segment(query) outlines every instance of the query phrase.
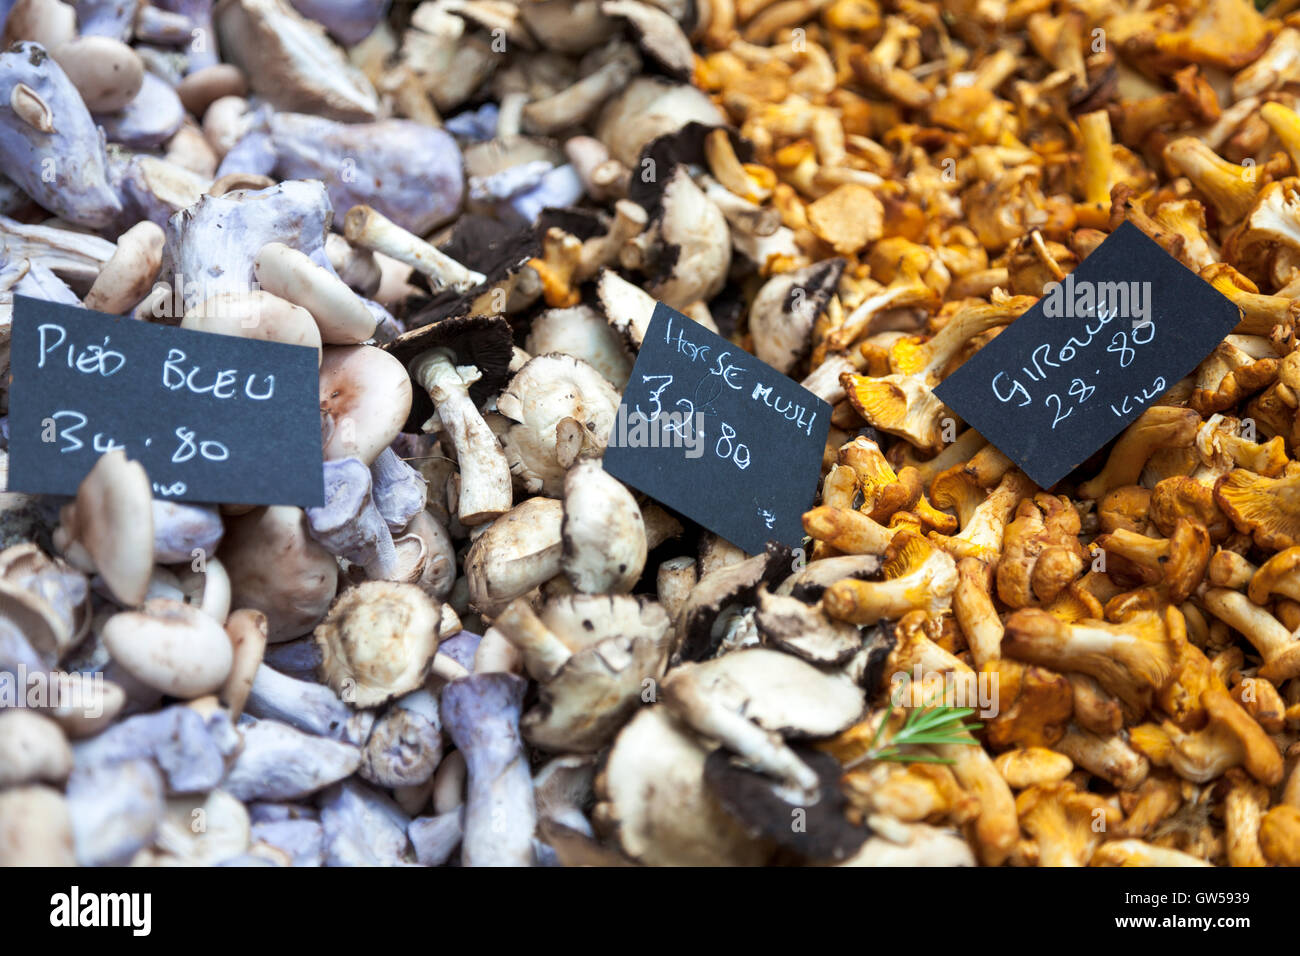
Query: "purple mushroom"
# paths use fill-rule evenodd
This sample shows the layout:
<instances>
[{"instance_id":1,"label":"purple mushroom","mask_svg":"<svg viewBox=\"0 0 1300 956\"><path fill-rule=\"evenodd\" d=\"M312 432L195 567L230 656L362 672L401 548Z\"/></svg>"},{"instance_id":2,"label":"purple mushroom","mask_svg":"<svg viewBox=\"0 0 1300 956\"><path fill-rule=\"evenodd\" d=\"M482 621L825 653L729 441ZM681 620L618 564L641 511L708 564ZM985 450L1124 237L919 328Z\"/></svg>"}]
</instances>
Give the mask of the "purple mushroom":
<instances>
[{"instance_id":1,"label":"purple mushroom","mask_svg":"<svg viewBox=\"0 0 1300 956\"><path fill-rule=\"evenodd\" d=\"M278 158L275 173L284 178L318 179L324 182L338 216L356 205L369 205L410 232L423 235L458 212L463 189L462 157L453 137L442 130L404 120L349 124L298 113L276 113L269 122L272 145Z\"/></svg>"},{"instance_id":2,"label":"purple mushroom","mask_svg":"<svg viewBox=\"0 0 1300 956\"><path fill-rule=\"evenodd\" d=\"M103 128L109 141L137 149L150 149L160 146L180 129L185 117L185 110L177 93L166 81L146 71L140 91L123 110L110 114L98 114L95 119Z\"/></svg>"},{"instance_id":3,"label":"purple mushroom","mask_svg":"<svg viewBox=\"0 0 1300 956\"><path fill-rule=\"evenodd\" d=\"M371 471L357 458L345 458L324 461L325 489L325 506L306 508L310 535L333 554L365 569L367 576L372 579L386 579L395 571L396 554L390 529L371 497Z\"/></svg>"},{"instance_id":4,"label":"purple mushroom","mask_svg":"<svg viewBox=\"0 0 1300 956\"><path fill-rule=\"evenodd\" d=\"M386 14L391 0L291 0L292 6L302 15L321 24L334 38L348 46L358 43L371 33Z\"/></svg>"},{"instance_id":5,"label":"purple mushroom","mask_svg":"<svg viewBox=\"0 0 1300 956\"><path fill-rule=\"evenodd\" d=\"M19 42L0 55L0 100L11 108L0 111L0 168L39 204L72 223L96 229L111 225L121 211L121 202L108 180L104 140L77 90L60 67L38 43Z\"/></svg>"}]
</instances>

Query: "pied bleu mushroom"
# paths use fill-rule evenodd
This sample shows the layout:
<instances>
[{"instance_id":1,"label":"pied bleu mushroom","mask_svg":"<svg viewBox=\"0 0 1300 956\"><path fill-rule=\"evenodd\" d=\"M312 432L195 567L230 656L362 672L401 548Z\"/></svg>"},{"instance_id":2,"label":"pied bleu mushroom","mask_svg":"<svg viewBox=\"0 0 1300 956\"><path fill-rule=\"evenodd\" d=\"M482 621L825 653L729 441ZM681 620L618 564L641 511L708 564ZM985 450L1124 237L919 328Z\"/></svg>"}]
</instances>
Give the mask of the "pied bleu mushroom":
<instances>
[{"instance_id":1,"label":"pied bleu mushroom","mask_svg":"<svg viewBox=\"0 0 1300 956\"><path fill-rule=\"evenodd\" d=\"M245 73L254 92L280 110L300 111L346 122L363 122L376 119L381 107L377 93L364 74L349 63L344 53L328 38L323 27L299 14L284 0L232 0L219 6L215 17L221 50Z\"/></svg>"},{"instance_id":2,"label":"pied bleu mushroom","mask_svg":"<svg viewBox=\"0 0 1300 956\"><path fill-rule=\"evenodd\" d=\"M525 739L544 750L566 752L594 752L604 746L642 701L646 688L659 680L665 671L671 638L669 621L661 606L644 599L612 595L574 595L548 600L540 617L532 612L525 599L518 599L499 615L495 625L520 652L528 672L540 685L540 703L524 716L522 726Z\"/></svg>"},{"instance_id":3,"label":"pied bleu mushroom","mask_svg":"<svg viewBox=\"0 0 1300 956\"><path fill-rule=\"evenodd\" d=\"M175 214L167 222L162 278L169 283L183 276L185 288L179 291L186 312L204 299L222 293L245 293L255 285L254 260L266 243L282 242L320 261L324 259L324 238L332 212L324 187L320 182L288 181L264 189L234 191L221 196L204 195L199 202Z\"/></svg>"},{"instance_id":4,"label":"pied bleu mushroom","mask_svg":"<svg viewBox=\"0 0 1300 956\"><path fill-rule=\"evenodd\" d=\"M335 595L338 577L338 566L335 557L309 536L306 515L299 509L288 505L257 509L230 519L218 555L231 579L232 606L262 611L267 616L268 641L272 643L290 640L310 632L325 615Z\"/></svg>"},{"instance_id":5,"label":"pied bleu mushroom","mask_svg":"<svg viewBox=\"0 0 1300 956\"><path fill-rule=\"evenodd\" d=\"M561 531L564 505L558 500L542 497L528 498L491 523L474 541L466 555L464 565L471 606L480 613L491 616L518 597L525 594L561 573L563 541Z\"/></svg>"},{"instance_id":6,"label":"pied bleu mushroom","mask_svg":"<svg viewBox=\"0 0 1300 956\"><path fill-rule=\"evenodd\" d=\"M510 469L499 441L476 407L473 386L486 386L477 394L489 396L502 386L509 363L509 325L500 317L477 316L445 320L407 334L388 345L389 354L404 357L422 396L429 396L437 421L455 449L461 481L456 510L461 523L470 527L489 521L508 510L512 502ZM411 402L417 417L423 412L422 403ZM421 426L431 431L432 418Z\"/></svg>"},{"instance_id":7,"label":"pied bleu mushroom","mask_svg":"<svg viewBox=\"0 0 1300 956\"><path fill-rule=\"evenodd\" d=\"M371 783L387 788L419 786L430 782L443 754L441 723L438 698L428 690L420 689L397 699L376 722L363 749L359 774Z\"/></svg>"},{"instance_id":8,"label":"pied bleu mushroom","mask_svg":"<svg viewBox=\"0 0 1300 956\"><path fill-rule=\"evenodd\" d=\"M120 199L107 179L107 160L102 136L73 83L39 43L19 42L0 54L0 100L9 107L0 111L0 166L37 203L69 222L92 229L108 227L122 211ZM78 157L75 163L67 162L69 156Z\"/></svg>"},{"instance_id":9,"label":"pied bleu mushroom","mask_svg":"<svg viewBox=\"0 0 1300 956\"><path fill-rule=\"evenodd\" d=\"M584 303L570 308L545 310L535 317L530 326L524 349L532 356L559 352L584 360L599 372L619 391L625 386L630 375L632 363L622 339L596 310Z\"/></svg>"},{"instance_id":10,"label":"pied bleu mushroom","mask_svg":"<svg viewBox=\"0 0 1300 956\"><path fill-rule=\"evenodd\" d=\"M3 247L5 256L11 263L25 259L41 265L78 290L89 290L118 250L118 246L97 236L58 226L22 223L0 215L0 243Z\"/></svg>"},{"instance_id":11,"label":"pied bleu mushroom","mask_svg":"<svg viewBox=\"0 0 1300 956\"><path fill-rule=\"evenodd\" d=\"M464 292L484 282L485 276L461 264L367 205L356 205L349 209L344 219L344 235L349 242L388 256L409 265L429 279L431 285L435 290L447 286Z\"/></svg>"},{"instance_id":12,"label":"pied bleu mushroom","mask_svg":"<svg viewBox=\"0 0 1300 956\"><path fill-rule=\"evenodd\" d=\"M810 862L843 861L861 848L870 833L865 827L851 823L845 815L850 806L841 789L842 767L833 755L804 746L794 749L795 756L816 773L818 782L814 790L798 794L771 777L750 768L721 747L710 754L705 764L704 779L710 791L727 811L753 838L765 838ZM803 825L791 826L797 818Z\"/></svg>"},{"instance_id":13,"label":"pied bleu mushroom","mask_svg":"<svg viewBox=\"0 0 1300 956\"><path fill-rule=\"evenodd\" d=\"M750 837L722 807L704 783L704 771L707 758L712 748L674 718L666 707L645 707L619 732L597 776L595 786L598 802L591 816L597 832L611 838L632 860L652 866L752 866L764 864L772 854L772 844Z\"/></svg>"},{"instance_id":14,"label":"pied bleu mushroom","mask_svg":"<svg viewBox=\"0 0 1300 956\"><path fill-rule=\"evenodd\" d=\"M596 297L610 327L621 336L632 351L638 351L652 319L656 303L655 298L611 269L604 269L600 273L596 283Z\"/></svg>"},{"instance_id":15,"label":"pied bleu mushroom","mask_svg":"<svg viewBox=\"0 0 1300 956\"><path fill-rule=\"evenodd\" d=\"M564 480L564 518L562 529L564 544L563 571L578 591L592 593L628 593L641 577L647 557L646 531L637 501L623 484L611 476L595 461L580 461L571 466Z\"/></svg>"},{"instance_id":16,"label":"pied bleu mushroom","mask_svg":"<svg viewBox=\"0 0 1300 956\"><path fill-rule=\"evenodd\" d=\"M49 556L33 543L12 545L0 553L0 580L21 603L34 611L36 616L46 623L47 635L57 635L50 648L61 653L82 641L91 627L91 597L86 576L60 558ZM15 624L21 620L15 616Z\"/></svg>"},{"instance_id":17,"label":"pied bleu mushroom","mask_svg":"<svg viewBox=\"0 0 1300 956\"><path fill-rule=\"evenodd\" d=\"M536 810L528 761L519 733L519 720L527 681L510 673L476 674L450 683L442 690L441 703L443 722L459 752L463 754L468 771L461 862L464 866L530 866L533 861L533 835L536 824Z\"/></svg>"},{"instance_id":18,"label":"pied bleu mushroom","mask_svg":"<svg viewBox=\"0 0 1300 956\"><path fill-rule=\"evenodd\" d=\"M404 528L418 515L424 513L427 500L427 482L417 471L399 457L391 446L380 453L370 467L372 478L372 496L376 506L392 532L396 534Z\"/></svg>"},{"instance_id":19,"label":"pied bleu mushroom","mask_svg":"<svg viewBox=\"0 0 1300 956\"><path fill-rule=\"evenodd\" d=\"M320 651L310 634L296 639L275 644L269 644L264 656L264 663L281 673L299 679L312 679L320 662Z\"/></svg>"},{"instance_id":20,"label":"pied bleu mushroom","mask_svg":"<svg viewBox=\"0 0 1300 956\"><path fill-rule=\"evenodd\" d=\"M565 472L579 454L596 458L603 453L619 407L619 394L602 375L581 359L566 355L543 355L532 358L516 373L498 400L498 411L512 422L505 436L505 448L512 472L529 492L557 495L562 494Z\"/></svg>"},{"instance_id":21,"label":"pied bleu mushroom","mask_svg":"<svg viewBox=\"0 0 1300 956\"><path fill-rule=\"evenodd\" d=\"M409 818L391 798L355 780L346 780L322 794L319 800L326 866L399 866L408 864L409 842L406 835Z\"/></svg>"},{"instance_id":22,"label":"pied bleu mushroom","mask_svg":"<svg viewBox=\"0 0 1300 956\"><path fill-rule=\"evenodd\" d=\"M189 563L215 555L224 533L224 526L221 514L215 506L201 505L154 498L152 502L154 560L160 564Z\"/></svg>"},{"instance_id":23,"label":"pied bleu mushroom","mask_svg":"<svg viewBox=\"0 0 1300 956\"><path fill-rule=\"evenodd\" d=\"M648 228L623 248L622 265L645 273L649 281L648 292L671 307L681 309L701 300L709 300L723 288L731 261L730 231L725 216L692 180L686 168L679 165L666 177Z\"/></svg>"},{"instance_id":24,"label":"pied bleu mushroom","mask_svg":"<svg viewBox=\"0 0 1300 956\"><path fill-rule=\"evenodd\" d=\"M754 621L765 643L820 666L838 666L844 664L862 648L862 638L857 626L830 618L819 603L810 605L797 598L775 594L761 588L757 595L758 610Z\"/></svg>"},{"instance_id":25,"label":"pied bleu mushroom","mask_svg":"<svg viewBox=\"0 0 1300 956\"><path fill-rule=\"evenodd\" d=\"M369 578L382 580L392 577L396 567L396 552L389 527L372 500L370 470L356 458L329 459L324 463L325 505L305 508L311 536L333 554L363 568Z\"/></svg>"},{"instance_id":26,"label":"pied bleu mushroom","mask_svg":"<svg viewBox=\"0 0 1300 956\"><path fill-rule=\"evenodd\" d=\"M139 463L128 461L123 450L117 449L101 456L79 485L76 498L62 509L54 543L74 566L86 572L97 571L118 603L130 606L138 604L144 599L154 561L153 536L152 492L147 474Z\"/></svg>"},{"instance_id":27,"label":"pied bleu mushroom","mask_svg":"<svg viewBox=\"0 0 1300 956\"><path fill-rule=\"evenodd\" d=\"M120 177L122 195L128 210L128 218L137 218L162 228L169 218L177 212L198 202L205 192L211 192L212 177L194 172L171 160L141 153L131 155ZM114 157L121 157L121 153L114 151Z\"/></svg>"},{"instance_id":28,"label":"pied bleu mushroom","mask_svg":"<svg viewBox=\"0 0 1300 956\"><path fill-rule=\"evenodd\" d=\"M389 0L348 0L340 3L335 0L293 0L294 8L304 16L323 25L331 35L343 44L352 45L360 42L373 32L383 19L390 5Z\"/></svg>"},{"instance_id":29,"label":"pied bleu mushroom","mask_svg":"<svg viewBox=\"0 0 1300 956\"><path fill-rule=\"evenodd\" d=\"M185 109L173 87L152 73L145 72L137 94L123 107L113 112L95 112L94 119L103 130L109 142L136 149L155 149L161 146L179 130L185 118Z\"/></svg>"},{"instance_id":30,"label":"pied bleu mushroom","mask_svg":"<svg viewBox=\"0 0 1300 956\"><path fill-rule=\"evenodd\" d=\"M322 825L317 821L310 819L287 819L254 822L250 829L250 836L254 844L261 843L276 848L289 856L292 867L317 867L323 865L324 854Z\"/></svg>"},{"instance_id":31,"label":"pied bleu mushroom","mask_svg":"<svg viewBox=\"0 0 1300 956\"><path fill-rule=\"evenodd\" d=\"M118 238L113 254L100 270L83 300L87 308L111 314L123 314L128 312L147 296L159 274L165 237L162 229L156 223L146 220L135 224Z\"/></svg>"},{"instance_id":32,"label":"pied bleu mushroom","mask_svg":"<svg viewBox=\"0 0 1300 956\"><path fill-rule=\"evenodd\" d=\"M282 243L274 242L262 247L253 264L255 276L265 291L306 310L315 322L321 342L333 345L356 345L368 340L375 334L376 318L361 299L338 277L303 253Z\"/></svg>"},{"instance_id":33,"label":"pied bleu mushroom","mask_svg":"<svg viewBox=\"0 0 1300 956\"><path fill-rule=\"evenodd\" d=\"M47 716L27 709L16 708L0 711L0 788L40 782L62 785L73 768L73 755L64 733L59 724Z\"/></svg>"},{"instance_id":34,"label":"pied bleu mushroom","mask_svg":"<svg viewBox=\"0 0 1300 956\"><path fill-rule=\"evenodd\" d=\"M849 678L826 673L788 654L764 648L746 648L700 664L684 663L672 669L661 684L664 702L675 715L704 736L721 742L751 767L769 775L798 792L797 800L810 801L820 789L819 775L788 746L784 737L825 738L849 728L861 715L865 706L864 693Z\"/></svg>"},{"instance_id":35,"label":"pied bleu mushroom","mask_svg":"<svg viewBox=\"0 0 1300 956\"><path fill-rule=\"evenodd\" d=\"M102 639L114 661L138 681L167 695L187 700L214 692L225 683L234 661L231 642L220 624L208 615L181 602L161 598L145 601L139 611L123 611L110 618L103 626Z\"/></svg>"},{"instance_id":36,"label":"pied bleu mushroom","mask_svg":"<svg viewBox=\"0 0 1300 956\"><path fill-rule=\"evenodd\" d=\"M419 863L424 866L441 866L449 860L461 842L464 826L464 811L462 806L450 811L432 816L415 817L408 826L407 834Z\"/></svg>"},{"instance_id":37,"label":"pied bleu mushroom","mask_svg":"<svg viewBox=\"0 0 1300 956\"><path fill-rule=\"evenodd\" d=\"M77 769L111 765L127 760L148 759L163 773L168 793L177 793L207 790L217 786L225 772L227 759L240 747L238 737L223 711L216 711L206 720L193 706L177 705L157 711L127 717L93 738L77 742L73 749Z\"/></svg>"},{"instance_id":38,"label":"pied bleu mushroom","mask_svg":"<svg viewBox=\"0 0 1300 956\"><path fill-rule=\"evenodd\" d=\"M318 674L346 702L360 708L375 707L422 686L437 650L441 623L441 608L436 601L415 585L371 580L345 591L331 608L325 620L316 628L315 637L323 655Z\"/></svg>"},{"instance_id":39,"label":"pied bleu mushroom","mask_svg":"<svg viewBox=\"0 0 1300 956\"><path fill-rule=\"evenodd\" d=\"M201 130L219 161L215 179L222 180L235 173L251 176L268 176L274 169L275 155L266 126L268 121L267 110L253 108L244 96L228 95L219 98L209 104L202 116Z\"/></svg>"},{"instance_id":40,"label":"pied bleu mushroom","mask_svg":"<svg viewBox=\"0 0 1300 956\"><path fill-rule=\"evenodd\" d=\"M749 327L753 337L755 355L784 374L788 374L806 356L810 346L814 324L825 310L831 297L835 294L846 264L845 259L836 258L821 261L794 271L776 275L763 284L754 298L749 311Z\"/></svg>"},{"instance_id":41,"label":"pied bleu mushroom","mask_svg":"<svg viewBox=\"0 0 1300 956\"><path fill-rule=\"evenodd\" d=\"M84 866L122 866L129 863L134 854L152 841L165 813L165 790L159 772L149 760L128 759L118 762L78 766L69 779L67 789L67 805L70 811L77 863Z\"/></svg>"},{"instance_id":42,"label":"pied bleu mushroom","mask_svg":"<svg viewBox=\"0 0 1300 956\"><path fill-rule=\"evenodd\" d=\"M368 738L375 719L374 711L355 711L342 701L330 688L311 679L301 679L282 673L264 661L257 669L245 703L246 712L254 717L278 721L310 734L360 745Z\"/></svg>"},{"instance_id":43,"label":"pied bleu mushroom","mask_svg":"<svg viewBox=\"0 0 1300 956\"><path fill-rule=\"evenodd\" d=\"M323 351L319 382L324 457L328 460L355 457L368 467L390 446L407 420L412 406L411 382L402 363L386 352L372 345L330 346Z\"/></svg>"},{"instance_id":44,"label":"pied bleu mushroom","mask_svg":"<svg viewBox=\"0 0 1300 956\"><path fill-rule=\"evenodd\" d=\"M360 750L350 744L302 732L275 720L245 718L239 729L243 745L221 784L223 789L242 801L259 800L281 801L301 799L353 774L360 764Z\"/></svg>"},{"instance_id":45,"label":"pied bleu mushroom","mask_svg":"<svg viewBox=\"0 0 1300 956\"><path fill-rule=\"evenodd\" d=\"M207 793L172 797L166 801L165 811L153 843L162 856L152 862L190 866L210 866L238 857L248 850L251 842L251 822L249 814L242 802L223 790L217 789Z\"/></svg>"},{"instance_id":46,"label":"pied bleu mushroom","mask_svg":"<svg viewBox=\"0 0 1300 956\"><path fill-rule=\"evenodd\" d=\"M423 235L458 213L464 188L460 152L453 138L443 130L407 120L389 119L373 123L343 123L300 113L274 113L267 122L271 145L276 157L275 175L288 179L318 179L324 182L334 208L341 212L363 204L415 235Z\"/></svg>"}]
</instances>

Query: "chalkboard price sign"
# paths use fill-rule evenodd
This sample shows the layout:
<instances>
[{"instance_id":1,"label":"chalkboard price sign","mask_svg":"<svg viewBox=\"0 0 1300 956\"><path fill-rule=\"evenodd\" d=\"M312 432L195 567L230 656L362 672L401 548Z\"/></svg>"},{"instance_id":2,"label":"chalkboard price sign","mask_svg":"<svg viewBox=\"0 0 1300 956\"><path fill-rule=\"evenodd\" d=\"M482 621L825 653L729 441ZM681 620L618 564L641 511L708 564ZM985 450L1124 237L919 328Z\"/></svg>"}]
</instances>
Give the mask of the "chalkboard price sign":
<instances>
[{"instance_id":1,"label":"chalkboard price sign","mask_svg":"<svg viewBox=\"0 0 1300 956\"><path fill-rule=\"evenodd\" d=\"M603 461L607 472L709 529L750 553L760 552L769 540L797 547L803 538L802 513L813 505L829 423L830 405L750 354L661 303L657 305L621 402Z\"/></svg>"},{"instance_id":2,"label":"chalkboard price sign","mask_svg":"<svg viewBox=\"0 0 1300 956\"><path fill-rule=\"evenodd\" d=\"M102 453L119 448L146 468L156 498L202 502L320 506L324 497L316 349L187 330L16 296L11 337L9 491L71 495Z\"/></svg>"},{"instance_id":3,"label":"chalkboard price sign","mask_svg":"<svg viewBox=\"0 0 1300 956\"><path fill-rule=\"evenodd\" d=\"M1060 283L1049 283L1041 300L935 388L935 395L1017 464L1037 485L1048 489L1105 444L1201 362L1237 324L1241 314L1232 302L1172 257L1137 227L1125 222Z\"/></svg>"}]
</instances>

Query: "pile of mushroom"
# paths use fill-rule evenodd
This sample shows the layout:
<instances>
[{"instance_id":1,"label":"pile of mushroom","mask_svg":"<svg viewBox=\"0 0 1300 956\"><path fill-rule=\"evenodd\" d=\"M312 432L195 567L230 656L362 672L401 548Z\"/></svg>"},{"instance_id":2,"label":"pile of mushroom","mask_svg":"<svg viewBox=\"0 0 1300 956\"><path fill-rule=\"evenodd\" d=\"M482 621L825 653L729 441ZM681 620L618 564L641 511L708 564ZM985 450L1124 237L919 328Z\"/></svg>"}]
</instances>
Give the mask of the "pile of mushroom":
<instances>
[{"instance_id":1,"label":"pile of mushroom","mask_svg":"<svg viewBox=\"0 0 1300 956\"><path fill-rule=\"evenodd\" d=\"M139 463L104 454L71 499L0 492L0 865L1300 865L1300 464L1300 347L1292 298L1300 289L1300 15L1257 13L1248 0L1203 0L1134 11L1079 5L833 0L438 0L333 4L299 0L95 4L0 0L0 367L5 365L13 293L194 330L302 345L319 353L323 507L163 503ZM1240 306L1242 322L1197 369L1065 481L1042 490L934 396L936 385L1031 306L1126 220ZM600 463L656 300L731 339L832 404L832 426L802 546L749 555L616 480ZM908 744L913 724L969 700L985 687L974 721Z\"/></svg>"}]
</instances>

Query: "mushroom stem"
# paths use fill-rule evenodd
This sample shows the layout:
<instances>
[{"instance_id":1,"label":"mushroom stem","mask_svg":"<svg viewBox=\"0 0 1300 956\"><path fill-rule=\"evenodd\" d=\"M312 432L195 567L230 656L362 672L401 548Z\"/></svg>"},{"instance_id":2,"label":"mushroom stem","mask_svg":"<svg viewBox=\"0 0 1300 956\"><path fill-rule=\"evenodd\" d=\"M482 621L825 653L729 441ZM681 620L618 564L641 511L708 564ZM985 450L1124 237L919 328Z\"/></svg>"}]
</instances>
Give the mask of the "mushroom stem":
<instances>
[{"instance_id":1,"label":"mushroom stem","mask_svg":"<svg viewBox=\"0 0 1300 956\"><path fill-rule=\"evenodd\" d=\"M509 464L495 435L480 414L469 395L468 387L479 379L479 372L471 366L455 367L453 352L444 348L435 348L420 354L410 364L411 373L416 382L429 393L441 422L456 449L461 479L457 507L459 520L466 526L480 525L508 511L513 503Z\"/></svg>"},{"instance_id":2,"label":"mushroom stem","mask_svg":"<svg viewBox=\"0 0 1300 956\"><path fill-rule=\"evenodd\" d=\"M349 242L389 256L412 267L429 278L436 289L447 287L463 292L483 283L487 277L462 265L422 239L393 222L369 206L357 205L350 209L344 218L344 235Z\"/></svg>"},{"instance_id":3,"label":"mushroom stem","mask_svg":"<svg viewBox=\"0 0 1300 956\"><path fill-rule=\"evenodd\" d=\"M513 675L497 673L471 676L451 683L442 691L441 706L446 728L465 760L468 778L461 860L463 866L529 866L533 859L532 837L536 823L536 809L527 759L519 733L519 722L526 681Z\"/></svg>"}]
</instances>

